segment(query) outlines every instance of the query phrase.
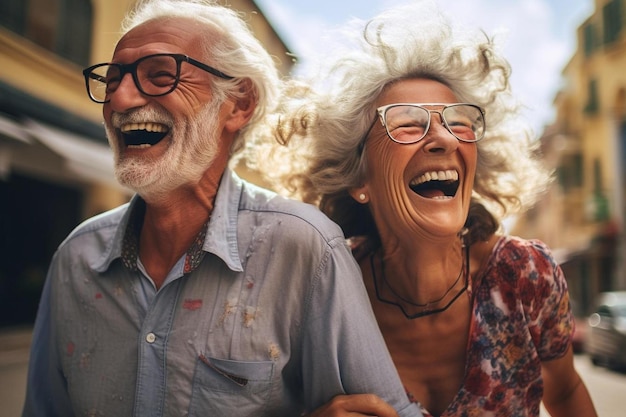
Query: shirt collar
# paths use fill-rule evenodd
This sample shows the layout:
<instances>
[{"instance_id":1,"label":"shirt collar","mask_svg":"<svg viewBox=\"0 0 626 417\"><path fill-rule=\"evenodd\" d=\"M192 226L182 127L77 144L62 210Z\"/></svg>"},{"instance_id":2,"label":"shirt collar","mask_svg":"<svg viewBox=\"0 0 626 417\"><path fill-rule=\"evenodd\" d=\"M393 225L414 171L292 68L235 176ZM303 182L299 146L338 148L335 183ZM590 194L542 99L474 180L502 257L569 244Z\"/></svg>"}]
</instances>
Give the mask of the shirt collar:
<instances>
[{"instance_id":1,"label":"shirt collar","mask_svg":"<svg viewBox=\"0 0 626 417\"><path fill-rule=\"evenodd\" d=\"M206 252L210 252L222 259L231 270L239 272L244 271L239 254L237 236L237 224L239 208L243 187L243 182L236 174L229 169L225 169L215 201L215 205L208 224L203 227L186 253L184 273L192 272L201 262ZM105 271L113 260L119 257L127 268L133 271L137 270L138 243L139 233L145 210L145 201L136 194L132 199L118 226L110 249L98 265L94 265L94 269L100 272Z\"/></svg>"},{"instance_id":2,"label":"shirt collar","mask_svg":"<svg viewBox=\"0 0 626 417\"><path fill-rule=\"evenodd\" d=\"M243 193L243 182L231 169L226 169L222 177L215 202L215 206L209 222L206 238L203 247L204 251L212 253L221 258L231 270L238 272L243 271L237 236L238 215Z\"/></svg>"}]
</instances>

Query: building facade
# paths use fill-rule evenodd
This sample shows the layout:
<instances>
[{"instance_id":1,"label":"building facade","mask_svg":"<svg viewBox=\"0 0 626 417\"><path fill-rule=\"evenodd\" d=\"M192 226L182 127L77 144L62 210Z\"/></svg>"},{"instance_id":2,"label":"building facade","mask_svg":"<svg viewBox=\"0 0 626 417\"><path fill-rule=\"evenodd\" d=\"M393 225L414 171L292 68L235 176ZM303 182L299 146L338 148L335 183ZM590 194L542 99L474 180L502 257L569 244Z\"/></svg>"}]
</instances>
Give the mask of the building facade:
<instances>
[{"instance_id":1,"label":"building facade","mask_svg":"<svg viewBox=\"0 0 626 417\"><path fill-rule=\"evenodd\" d=\"M564 86L554 99L556 114L555 122L545 130L542 139L543 154L548 164L556 169L558 179L545 199L518 224L516 231L544 239L557 253L567 276L572 296L581 306L582 313L587 313L598 293L604 291L626 289L624 222L626 218L626 70L626 0L595 0L595 11L577 28L577 49L562 72Z\"/></svg>"},{"instance_id":2,"label":"building facade","mask_svg":"<svg viewBox=\"0 0 626 417\"><path fill-rule=\"evenodd\" d=\"M0 3L0 130L0 327L32 323L48 264L55 249L65 236L82 220L128 201L131 193L118 185L113 175L113 162L102 125L101 106L90 101L85 91L82 69L94 63L108 61L119 36L119 25L125 13L132 6L133 0L8 0ZM283 74L288 74L293 64L287 47L252 0L230 0L228 5L241 12L259 39L276 59Z\"/></svg>"}]
</instances>

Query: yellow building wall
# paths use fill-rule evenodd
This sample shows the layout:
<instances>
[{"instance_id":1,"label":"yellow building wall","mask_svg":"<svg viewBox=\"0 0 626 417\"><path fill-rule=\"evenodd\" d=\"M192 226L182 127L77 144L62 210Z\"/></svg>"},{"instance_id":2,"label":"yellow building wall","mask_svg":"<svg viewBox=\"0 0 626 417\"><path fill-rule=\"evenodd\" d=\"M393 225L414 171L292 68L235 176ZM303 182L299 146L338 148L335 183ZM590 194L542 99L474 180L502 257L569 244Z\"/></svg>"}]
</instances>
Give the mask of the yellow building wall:
<instances>
[{"instance_id":1,"label":"yellow building wall","mask_svg":"<svg viewBox=\"0 0 626 417\"><path fill-rule=\"evenodd\" d=\"M546 128L541 139L544 160L549 167L556 169L560 176L560 181L554 183L550 190L535 207L516 222L511 233L543 240L553 249L565 272L572 297L584 310L589 308L600 291L626 289L626 245L624 235L624 217L626 213L626 168L620 164L620 155L624 155L626 144L620 136L620 125L626 126L626 0L621 0L621 28L616 39L607 43L604 37L605 14L603 9L611 0L595 0L595 11L577 28L578 47L562 72L563 86L554 99L556 114L554 122ZM595 30L595 42L591 51L585 49L589 25ZM595 102L590 95L590 84L594 79L596 83ZM604 198L608 206L608 216L601 217ZM600 161L599 182L597 176L596 161Z\"/></svg>"},{"instance_id":2,"label":"yellow building wall","mask_svg":"<svg viewBox=\"0 0 626 417\"><path fill-rule=\"evenodd\" d=\"M39 99L53 104L70 112L85 118L96 121L100 120L101 109L89 105L91 102L85 92L84 80L81 72L82 68L76 64L61 58L49 51L5 29L0 26L0 56L2 60L0 67L0 80Z\"/></svg>"}]
</instances>

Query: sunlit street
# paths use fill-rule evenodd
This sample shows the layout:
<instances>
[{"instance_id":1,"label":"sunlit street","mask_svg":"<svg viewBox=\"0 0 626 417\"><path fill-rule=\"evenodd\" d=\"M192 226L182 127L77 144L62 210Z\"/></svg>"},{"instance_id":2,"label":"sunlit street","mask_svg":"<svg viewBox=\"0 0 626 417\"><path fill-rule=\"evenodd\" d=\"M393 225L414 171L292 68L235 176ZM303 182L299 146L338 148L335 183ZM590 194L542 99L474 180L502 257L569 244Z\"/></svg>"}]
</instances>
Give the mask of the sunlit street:
<instances>
[{"instance_id":1,"label":"sunlit street","mask_svg":"<svg viewBox=\"0 0 626 417\"><path fill-rule=\"evenodd\" d=\"M620 372L594 366L586 355L577 355L575 359L576 363L576 367L581 375L592 397L599 416L606 417L620 417L624 415L626 407L626 372Z\"/></svg>"}]
</instances>

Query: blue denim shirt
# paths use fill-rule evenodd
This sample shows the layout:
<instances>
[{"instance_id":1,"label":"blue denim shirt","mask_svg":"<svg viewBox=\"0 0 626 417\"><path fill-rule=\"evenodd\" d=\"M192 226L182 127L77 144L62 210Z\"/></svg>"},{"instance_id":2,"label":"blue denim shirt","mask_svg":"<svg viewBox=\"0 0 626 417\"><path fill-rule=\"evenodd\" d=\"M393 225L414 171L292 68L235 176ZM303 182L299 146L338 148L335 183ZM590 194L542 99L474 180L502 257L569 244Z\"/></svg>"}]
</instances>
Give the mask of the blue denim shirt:
<instances>
[{"instance_id":1,"label":"blue denim shirt","mask_svg":"<svg viewBox=\"0 0 626 417\"><path fill-rule=\"evenodd\" d=\"M297 416L312 410L342 393L376 393L395 407L401 416L421 416L416 405L409 403L373 316L359 270L339 228L311 206L291 201L251 185L227 170L223 177L210 221L194 252L191 247L170 272L163 286L157 291L136 256L136 247L128 245L133 215L144 202L137 196L128 204L91 219L76 228L59 247L51 263L34 330L24 416L131 416L144 417L171 416Z\"/></svg>"}]
</instances>

